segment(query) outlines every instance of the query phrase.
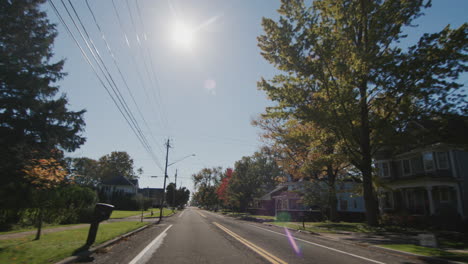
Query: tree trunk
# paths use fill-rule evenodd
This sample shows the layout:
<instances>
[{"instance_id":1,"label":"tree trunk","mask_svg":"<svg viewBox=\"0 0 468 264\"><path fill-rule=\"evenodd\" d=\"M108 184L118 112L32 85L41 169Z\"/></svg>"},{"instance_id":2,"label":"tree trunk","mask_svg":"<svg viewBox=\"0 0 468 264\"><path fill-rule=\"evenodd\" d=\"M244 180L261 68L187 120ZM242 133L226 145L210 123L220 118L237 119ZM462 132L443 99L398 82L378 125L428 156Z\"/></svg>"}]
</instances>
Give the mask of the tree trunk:
<instances>
[{"instance_id":1,"label":"tree trunk","mask_svg":"<svg viewBox=\"0 0 468 264\"><path fill-rule=\"evenodd\" d=\"M41 236L42 227L43 217L43 210L44 209L40 208L38 213L37 220L37 231L36 235L35 240L39 240Z\"/></svg>"},{"instance_id":2,"label":"tree trunk","mask_svg":"<svg viewBox=\"0 0 468 264\"><path fill-rule=\"evenodd\" d=\"M328 167L327 165L328 183L328 198L329 216L329 220L335 223L338 219L337 214L337 207L336 186L336 176L333 172L333 168L330 164Z\"/></svg>"},{"instance_id":3,"label":"tree trunk","mask_svg":"<svg viewBox=\"0 0 468 264\"><path fill-rule=\"evenodd\" d=\"M360 117L361 121L360 134L360 146L362 158L360 162L360 169L362 173L363 181L363 186L364 198L366 213L366 220L368 225L373 226L378 226L378 204L376 198L374 194L372 180L372 159L370 137L369 114L368 106L367 101L367 81L364 80L360 88Z\"/></svg>"}]
</instances>

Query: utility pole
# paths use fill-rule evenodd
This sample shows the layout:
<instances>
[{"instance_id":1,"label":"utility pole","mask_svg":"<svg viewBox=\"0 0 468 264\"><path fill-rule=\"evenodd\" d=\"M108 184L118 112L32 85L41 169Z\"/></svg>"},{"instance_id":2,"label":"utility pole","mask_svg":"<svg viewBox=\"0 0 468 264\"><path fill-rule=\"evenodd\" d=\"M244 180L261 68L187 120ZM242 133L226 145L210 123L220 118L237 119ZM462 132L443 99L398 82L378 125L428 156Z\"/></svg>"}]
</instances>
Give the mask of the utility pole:
<instances>
[{"instance_id":1,"label":"utility pole","mask_svg":"<svg viewBox=\"0 0 468 264\"><path fill-rule=\"evenodd\" d=\"M176 168L175 179L174 187L173 196L173 204L175 208L176 195L177 187L177 170Z\"/></svg>"},{"instance_id":2,"label":"utility pole","mask_svg":"<svg viewBox=\"0 0 468 264\"><path fill-rule=\"evenodd\" d=\"M165 202L166 180L168 177L167 173L168 163L168 157L170 145L170 141L168 138L166 145L167 150L166 153L166 159L164 176L163 193L163 197L162 202L160 206L160 213L159 222L161 222L163 213L163 207Z\"/></svg>"}]
</instances>

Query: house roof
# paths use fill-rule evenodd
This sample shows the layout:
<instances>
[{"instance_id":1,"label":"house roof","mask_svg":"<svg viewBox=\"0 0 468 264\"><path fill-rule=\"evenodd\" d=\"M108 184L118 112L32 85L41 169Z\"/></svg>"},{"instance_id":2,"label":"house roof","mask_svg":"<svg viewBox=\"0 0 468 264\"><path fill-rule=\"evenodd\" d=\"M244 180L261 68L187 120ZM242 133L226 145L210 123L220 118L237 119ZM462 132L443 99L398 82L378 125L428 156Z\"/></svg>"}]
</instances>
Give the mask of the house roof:
<instances>
[{"instance_id":1,"label":"house roof","mask_svg":"<svg viewBox=\"0 0 468 264\"><path fill-rule=\"evenodd\" d=\"M111 178L103 180L102 184L105 185L127 186L134 186L132 187L138 186L138 180L130 180L126 178L121 175L118 175Z\"/></svg>"},{"instance_id":2,"label":"house roof","mask_svg":"<svg viewBox=\"0 0 468 264\"><path fill-rule=\"evenodd\" d=\"M278 195L273 197L274 198L293 198L300 199L301 197L302 196L298 193L296 192L286 191L284 192L283 192Z\"/></svg>"},{"instance_id":3,"label":"house roof","mask_svg":"<svg viewBox=\"0 0 468 264\"><path fill-rule=\"evenodd\" d=\"M280 185L278 186L274 189L266 194L257 199L258 200L271 200L272 198L272 194L276 193L277 192L287 188L287 186L285 185Z\"/></svg>"}]
</instances>

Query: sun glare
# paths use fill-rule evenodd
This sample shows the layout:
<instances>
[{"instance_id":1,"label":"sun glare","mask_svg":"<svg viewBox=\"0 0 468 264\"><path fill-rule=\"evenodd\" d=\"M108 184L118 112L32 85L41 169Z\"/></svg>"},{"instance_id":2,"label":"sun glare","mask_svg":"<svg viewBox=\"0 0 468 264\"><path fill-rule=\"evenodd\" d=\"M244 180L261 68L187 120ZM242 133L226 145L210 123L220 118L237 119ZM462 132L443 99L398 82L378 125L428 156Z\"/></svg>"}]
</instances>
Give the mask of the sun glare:
<instances>
[{"instance_id":1,"label":"sun glare","mask_svg":"<svg viewBox=\"0 0 468 264\"><path fill-rule=\"evenodd\" d=\"M186 24L185 24L181 22L177 22L174 27L172 34L173 34L173 41L179 46L185 49L191 49L193 45L193 29Z\"/></svg>"}]
</instances>

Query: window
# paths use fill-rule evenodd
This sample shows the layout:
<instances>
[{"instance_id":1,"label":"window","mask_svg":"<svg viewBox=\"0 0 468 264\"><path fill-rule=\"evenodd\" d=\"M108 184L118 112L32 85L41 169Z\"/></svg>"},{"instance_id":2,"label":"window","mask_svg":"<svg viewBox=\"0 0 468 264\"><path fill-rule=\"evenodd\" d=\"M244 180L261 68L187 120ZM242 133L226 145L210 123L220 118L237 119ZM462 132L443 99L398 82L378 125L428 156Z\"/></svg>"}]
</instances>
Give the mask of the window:
<instances>
[{"instance_id":1,"label":"window","mask_svg":"<svg viewBox=\"0 0 468 264\"><path fill-rule=\"evenodd\" d=\"M404 176L410 175L411 173L411 164L410 160L406 159L408 160L402 160L402 171Z\"/></svg>"},{"instance_id":2,"label":"window","mask_svg":"<svg viewBox=\"0 0 468 264\"><path fill-rule=\"evenodd\" d=\"M393 193L391 192L386 192L382 194L382 205L384 209L393 209L394 207Z\"/></svg>"},{"instance_id":3,"label":"window","mask_svg":"<svg viewBox=\"0 0 468 264\"><path fill-rule=\"evenodd\" d=\"M357 200L355 199L353 199L353 203L354 209L357 209Z\"/></svg>"},{"instance_id":4,"label":"window","mask_svg":"<svg viewBox=\"0 0 468 264\"><path fill-rule=\"evenodd\" d=\"M345 211L349 210L348 209L348 201L344 199L340 199L340 210Z\"/></svg>"},{"instance_id":5,"label":"window","mask_svg":"<svg viewBox=\"0 0 468 264\"><path fill-rule=\"evenodd\" d=\"M378 164L377 162L378 174L379 176L385 178L390 176L390 173L389 162L379 162Z\"/></svg>"},{"instance_id":6,"label":"window","mask_svg":"<svg viewBox=\"0 0 468 264\"><path fill-rule=\"evenodd\" d=\"M450 193L448 188L440 188L439 191L439 201L442 202L449 202L451 200L450 197Z\"/></svg>"},{"instance_id":7,"label":"window","mask_svg":"<svg viewBox=\"0 0 468 264\"><path fill-rule=\"evenodd\" d=\"M439 169L448 169L449 167L449 161L448 157L447 152L437 152L437 164Z\"/></svg>"},{"instance_id":8,"label":"window","mask_svg":"<svg viewBox=\"0 0 468 264\"><path fill-rule=\"evenodd\" d=\"M414 174L422 172L424 172L424 169L421 157L415 157L410 160L411 168L412 173Z\"/></svg>"},{"instance_id":9,"label":"window","mask_svg":"<svg viewBox=\"0 0 468 264\"><path fill-rule=\"evenodd\" d=\"M426 171L430 171L435 169L434 163L434 159L433 154L432 152L425 152L427 153L423 153L423 160L424 168Z\"/></svg>"}]
</instances>

